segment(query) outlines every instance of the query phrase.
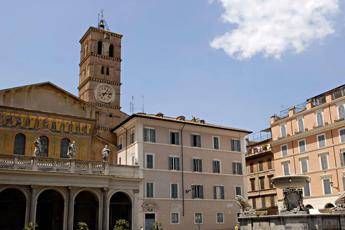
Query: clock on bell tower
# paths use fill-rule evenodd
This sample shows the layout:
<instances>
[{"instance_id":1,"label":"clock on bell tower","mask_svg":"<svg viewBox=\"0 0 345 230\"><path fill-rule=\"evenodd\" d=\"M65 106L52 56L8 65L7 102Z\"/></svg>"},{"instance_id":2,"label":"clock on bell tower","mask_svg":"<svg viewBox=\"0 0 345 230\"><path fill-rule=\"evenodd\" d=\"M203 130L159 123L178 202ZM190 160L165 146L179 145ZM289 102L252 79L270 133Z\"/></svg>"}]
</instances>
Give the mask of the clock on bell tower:
<instances>
[{"instance_id":1,"label":"clock on bell tower","mask_svg":"<svg viewBox=\"0 0 345 230\"><path fill-rule=\"evenodd\" d=\"M98 133L105 137L110 135L109 130L117 125L125 115L120 110L121 65L121 41L122 35L109 31L106 27L106 22L102 19L98 22L98 27L90 27L80 40L81 47L80 58L80 62L79 93L79 97L83 100L95 106L97 110L97 127Z\"/></svg>"}]
</instances>

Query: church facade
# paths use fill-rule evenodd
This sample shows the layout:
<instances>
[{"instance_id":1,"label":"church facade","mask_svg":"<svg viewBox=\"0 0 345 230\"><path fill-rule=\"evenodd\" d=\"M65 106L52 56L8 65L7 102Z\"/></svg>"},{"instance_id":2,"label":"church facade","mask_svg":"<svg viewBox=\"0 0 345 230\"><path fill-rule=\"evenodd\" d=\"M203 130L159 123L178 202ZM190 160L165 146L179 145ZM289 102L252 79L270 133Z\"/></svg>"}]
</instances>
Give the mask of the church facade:
<instances>
[{"instance_id":1,"label":"church facade","mask_svg":"<svg viewBox=\"0 0 345 230\"><path fill-rule=\"evenodd\" d=\"M208 139L214 141L217 135L227 137L222 144L208 143L201 150L188 147L189 157L215 153L224 160L224 172L219 171L221 166L216 162L216 172L186 177L189 183L206 175L208 179L204 183L207 188L207 199L202 202L203 192L200 186L193 192L191 185L179 188L177 197L173 197L173 202L160 202L157 194L157 207L151 208L153 197L147 197L147 183L158 177L161 171L150 170L146 164L146 152L142 149L135 153L137 157L131 161L121 162L124 152L130 146L121 142L128 139L123 137L123 127L128 125L132 118L121 111L120 99L121 91L121 35L107 30L102 19L97 27L90 27L81 39L79 90L78 97L49 82L35 84L0 90L0 230L20 230L30 223L37 225L39 230L75 230L80 223L86 223L91 230L104 230L113 229L116 221L122 218L129 222L130 229L151 229L153 222L164 222L164 229L174 229L181 222L183 227L200 227L205 220L209 229L230 229L235 222L238 207L234 201L235 194L244 194L246 190L242 174L243 150L244 137L249 131L218 127L203 124L200 130L200 121L187 121L190 130L205 132ZM199 206L197 221L195 214L188 215L188 221L183 222L184 211L180 214L180 205L174 213L172 222L169 208L164 207L183 197L186 193L187 198L185 202L192 208ZM142 142L139 138L146 131L136 127L136 132L127 137L133 141L133 146L142 146ZM214 209L211 217L199 215L209 204L221 206L221 212ZM222 149L230 143L231 137L236 137L236 151ZM218 186L213 198L212 186L217 184L229 186L224 204L224 187ZM168 121L150 124L154 126L171 125L185 123ZM158 206L164 213L153 215ZM165 171L169 175L178 175L177 171ZM236 161L235 169L230 167L232 160ZM200 170L200 161L195 161L195 166ZM210 151L211 145L221 147ZM199 145L200 140L196 137L195 144ZM236 188L230 183L236 180ZM208 222L207 218L213 218L212 223ZM192 171L188 169L188 175L193 175ZM201 199L194 197L196 192ZM148 178L144 183L144 177Z\"/></svg>"}]
</instances>

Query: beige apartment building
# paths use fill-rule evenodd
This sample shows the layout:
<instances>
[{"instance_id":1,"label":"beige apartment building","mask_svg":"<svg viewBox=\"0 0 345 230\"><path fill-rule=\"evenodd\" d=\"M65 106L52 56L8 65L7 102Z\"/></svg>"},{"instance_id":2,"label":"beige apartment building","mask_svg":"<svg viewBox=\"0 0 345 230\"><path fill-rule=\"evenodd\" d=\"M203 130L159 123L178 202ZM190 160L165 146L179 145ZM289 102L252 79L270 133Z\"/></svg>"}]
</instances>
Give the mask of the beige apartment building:
<instances>
[{"instance_id":1,"label":"beige apartment building","mask_svg":"<svg viewBox=\"0 0 345 230\"><path fill-rule=\"evenodd\" d=\"M248 192L247 194L249 202L255 210L259 213L269 215L273 215L278 213L277 202L277 193L272 183L272 179L275 175L274 168L274 159L272 150L271 145L272 140L271 137L270 129L266 129L257 133L249 135L247 139L247 151L245 159L246 159L246 173Z\"/></svg>"},{"instance_id":2,"label":"beige apartment building","mask_svg":"<svg viewBox=\"0 0 345 230\"><path fill-rule=\"evenodd\" d=\"M118 148L117 159L119 165L129 165L139 166L143 171L144 180L140 183L139 200L139 221L145 229L149 229L155 221L161 223L164 229L232 229L236 223L237 216L240 210L238 205L234 199L236 195L246 195L246 187L243 174L245 162L245 143L244 138L250 131L209 124L202 120L197 119L187 120L182 116L175 118L167 117L160 113L155 115L140 113L129 117L115 128L114 132L118 138Z\"/></svg>"},{"instance_id":3,"label":"beige apartment building","mask_svg":"<svg viewBox=\"0 0 345 230\"><path fill-rule=\"evenodd\" d=\"M304 203L308 208L321 209L333 207L335 199L345 190L345 110L345 85L343 85L311 98L301 105L291 107L278 116L273 116L271 120L272 142L271 142L274 159L275 176L304 174L310 176L311 180L304 188ZM282 202L282 191L278 189L278 204L281 208Z\"/></svg>"}]
</instances>

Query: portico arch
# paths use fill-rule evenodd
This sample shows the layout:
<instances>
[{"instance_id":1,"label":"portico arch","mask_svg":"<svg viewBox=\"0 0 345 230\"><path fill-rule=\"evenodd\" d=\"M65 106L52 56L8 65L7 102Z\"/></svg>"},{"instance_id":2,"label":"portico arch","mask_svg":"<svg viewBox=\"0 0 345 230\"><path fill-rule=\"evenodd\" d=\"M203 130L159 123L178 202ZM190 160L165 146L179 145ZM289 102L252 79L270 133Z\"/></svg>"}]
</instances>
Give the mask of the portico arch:
<instances>
[{"instance_id":1,"label":"portico arch","mask_svg":"<svg viewBox=\"0 0 345 230\"><path fill-rule=\"evenodd\" d=\"M14 188L6 188L0 192L0 229L5 230L21 230L24 228L26 216L26 207L27 201L26 197L24 193L18 189Z\"/></svg>"},{"instance_id":2,"label":"portico arch","mask_svg":"<svg viewBox=\"0 0 345 230\"><path fill-rule=\"evenodd\" d=\"M74 202L74 226L76 227L79 222L83 222L87 224L90 230L94 230L98 229L99 205L99 200L97 196L97 195L92 192L87 190L83 190L78 193L75 197Z\"/></svg>"},{"instance_id":3,"label":"portico arch","mask_svg":"<svg viewBox=\"0 0 345 230\"><path fill-rule=\"evenodd\" d=\"M132 225L132 200L129 195L123 192L118 191L113 194L110 198L109 207L109 230L112 230L117 220L123 219L129 222L130 228Z\"/></svg>"},{"instance_id":4,"label":"portico arch","mask_svg":"<svg viewBox=\"0 0 345 230\"><path fill-rule=\"evenodd\" d=\"M65 203L63 195L59 192L53 189L47 189L42 191L38 196L37 202L36 217L36 222L39 228L40 229L63 230L64 222L64 203Z\"/></svg>"}]
</instances>

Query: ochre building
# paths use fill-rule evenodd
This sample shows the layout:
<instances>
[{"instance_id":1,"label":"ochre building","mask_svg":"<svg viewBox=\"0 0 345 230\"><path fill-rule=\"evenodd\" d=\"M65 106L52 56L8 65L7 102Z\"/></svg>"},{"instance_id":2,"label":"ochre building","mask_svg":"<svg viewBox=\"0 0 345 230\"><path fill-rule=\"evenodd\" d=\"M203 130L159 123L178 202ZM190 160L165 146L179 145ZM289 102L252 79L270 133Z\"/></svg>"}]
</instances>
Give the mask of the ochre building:
<instances>
[{"instance_id":1,"label":"ochre building","mask_svg":"<svg viewBox=\"0 0 345 230\"><path fill-rule=\"evenodd\" d=\"M272 215L278 213L277 202L277 192L272 183L272 179L275 175L274 164L274 159L271 144L272 140L271 137L271 133L270 129L267 129L251 135L250 135L247 140L246 166L246 170L248 193L247 192L249 203L257 212L258 214L265 215Z\"/></svg>"},{"instance_id":2,"label":"ochre building","mask_svg":"<svg viewBox=\"0 0 345 230\"><path fill-rule=\"evenodd\" d=\"M278 115L271 117L271 125L272 139L271 143L274 162L275 176L292 175L296 175L301 174L310 176L311 180L304 188L304 204L310 209L321 210L327 208L335 207L334 201L345 191L345 96L345 86L343 85L306 100L304 103L294 106ZM282 191L278 188L278 204L281 209L282 203Z\"/></svg>"}]
</instances>

